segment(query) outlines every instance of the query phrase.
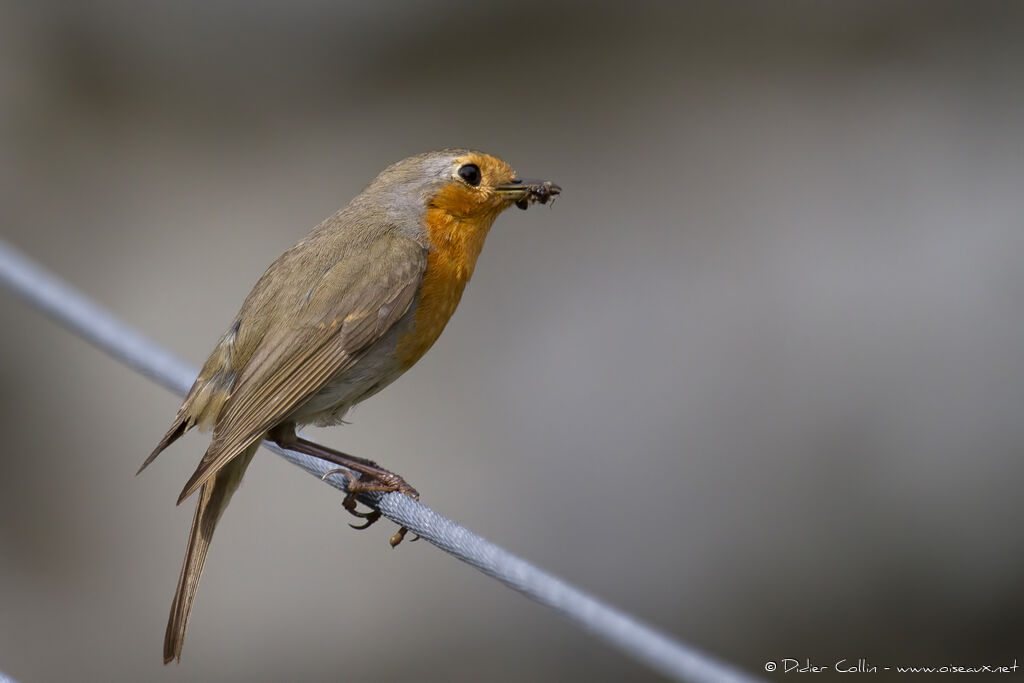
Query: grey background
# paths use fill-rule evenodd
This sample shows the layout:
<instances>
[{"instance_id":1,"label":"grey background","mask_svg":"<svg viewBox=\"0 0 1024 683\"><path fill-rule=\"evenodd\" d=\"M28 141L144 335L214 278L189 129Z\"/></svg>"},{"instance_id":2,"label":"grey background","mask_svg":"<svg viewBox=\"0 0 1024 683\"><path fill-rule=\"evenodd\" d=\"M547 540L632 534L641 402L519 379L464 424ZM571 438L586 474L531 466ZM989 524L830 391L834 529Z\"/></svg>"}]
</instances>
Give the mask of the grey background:
<instances>
[{"instance_id":1,"label":"grey background","mask_svg":"<svg viewBox=\"0 0 1024 683\"><path fill-rule=\"evenodd\" d=\"M329 444L378 460L407 476L434 508L664 629L754 672L786 656L828 666L844 656L877 664L1008 664L1022 655L1024 302L1022 191L1024 187L1024 14L1015 3L322 3L213 3L192 0L158 6L131 2L6 4L0 17L0 226L4 237L193 363L201 363L266 265L391 161L432 148L470 145L505 157L523 174L554 179L566 189L555 208L508 213L496 223L462 305L439 343L414 370L351 415L353 425L312 433ZM138 479L132 474L171 420L179 401L0 293L0 426L5 438L0 475L0 669L23 681L482 681L649 680L654 676L541 609L422 543L387 549L388 525L353 533L336 492L265 452L258 456L217 533L180 665L160 666L160 644L193 506L173 503L204 448L203 436L188 436Z\"/></svg>"}]
</instances>

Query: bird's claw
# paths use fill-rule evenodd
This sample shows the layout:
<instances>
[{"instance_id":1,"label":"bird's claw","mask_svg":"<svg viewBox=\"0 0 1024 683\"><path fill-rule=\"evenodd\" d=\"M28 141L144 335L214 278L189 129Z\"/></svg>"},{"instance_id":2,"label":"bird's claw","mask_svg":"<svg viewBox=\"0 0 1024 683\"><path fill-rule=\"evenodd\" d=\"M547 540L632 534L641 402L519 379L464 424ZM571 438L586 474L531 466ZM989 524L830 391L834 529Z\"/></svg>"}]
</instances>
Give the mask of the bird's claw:
<instances>
[{"instance_id":1,"label":"bird's claw","mask_svg":"<svg viewBox=\"0 0 1024 683\"><path fill-rule=\"evenodd\" d=\"M364 530L368 528L373 524L380 519L382 515L379 511L375 510L365 515L356 515L365 517L365 522L360 525L350 523L349 526L356 530Z\"/></svg>"},{"instance_id":2,"label":"bird's claw","mask_svg":"<svg viewBox=\"0 0 1024 683\"><path fill-rule=\"evenodd\" d=\"M351 515L362 518L368 518L372 516L376 513L379 515L379 511L373 510L366 512L361 512L357 510L357 498L355 493L350 492L345 497L343 501L343 506Z\"/></svg>"},{"instance_id":3,"label":"bird's claw","mask_svg":"<svg viewBox=\"0 0 1024 683\"><path fill-rule=\"evenodd\" d=\"M389 540L390 545L393 549L404 539L408 531L408 527L402 526ZM409 541L412 542L419 540L420 536L414 533L414 537Z\"/></svg>"},{"instance_id":4,"label":"bird's claw","mask_svg":"<svg viewBox=\"0 0 1024 683\"><path fill-rule=\"evenodd\" d=\"M351 515L364 519L364 523L359 525L349 524L351 528L358 530L364 530L370 527L382 517L382 513L374 508L365 513L357 510L357 496L359 492L371 491L398 492L418 500L419 493L399 476L391 473L386 476L378 478L372 477L364 482L362 477L356 478L345 469L338 468L327 472L321 478L325 479L330 475L340 473L346 477L346 488L348 492L343 501L343 506ZM408 531L407 527L402 526L389 540L391 547L395 547L402 542ZM410 543L420 538L415 534Z\"/></svg>"}]
</instances>

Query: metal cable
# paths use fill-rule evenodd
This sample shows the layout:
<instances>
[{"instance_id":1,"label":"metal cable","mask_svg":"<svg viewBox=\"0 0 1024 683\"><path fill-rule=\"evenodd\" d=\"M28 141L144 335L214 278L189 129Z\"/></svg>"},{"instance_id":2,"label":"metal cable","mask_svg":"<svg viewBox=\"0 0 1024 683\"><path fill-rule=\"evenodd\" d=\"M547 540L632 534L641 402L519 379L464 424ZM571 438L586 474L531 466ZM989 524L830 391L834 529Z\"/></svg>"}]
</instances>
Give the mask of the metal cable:
<instances>
[{"instance_id":1,"label":"metal cable","mask_svg":"<svg viewBox=\"0 0 1024 683\"><path fill-rule=\"evenodd\" d=\"M549 607L635 659L674 680L699 682L752 681L750 677L668 636L499 547L411 498L395 493L365 497L389 519L404 526L432 544L534 600ZM0 281L27 302L75 334L87 340L116 359L182 396L189 390L198 372L38 265L0 239ZM288 451L265 441L266 447L319 478L337 466L304 454ZM326 481L344 491L344 477L335 475Z\"/></svg>"}]
</instances>

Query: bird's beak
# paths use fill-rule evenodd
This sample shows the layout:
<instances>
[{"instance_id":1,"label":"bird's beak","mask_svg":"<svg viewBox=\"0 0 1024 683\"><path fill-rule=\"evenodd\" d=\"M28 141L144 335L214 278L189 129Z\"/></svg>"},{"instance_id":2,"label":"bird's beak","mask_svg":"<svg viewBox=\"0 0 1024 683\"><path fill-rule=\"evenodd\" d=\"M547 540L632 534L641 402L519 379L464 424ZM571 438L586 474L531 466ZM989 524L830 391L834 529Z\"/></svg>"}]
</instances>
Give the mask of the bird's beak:
<instances>
[{"instance_id":1,"label":"bird's beak","mask_svg":"<svg viewBox=\"0 0 1024 683\"><path fill-rule=\"evenodd\" d=\"M546 204L560 194L561 188L550 181L515 178L506 184L500 185L494 188L499 195L507 196L514 201L517 207L524 210L533 202L538 202L542 204Z\"/></svg>"}]
</instances>

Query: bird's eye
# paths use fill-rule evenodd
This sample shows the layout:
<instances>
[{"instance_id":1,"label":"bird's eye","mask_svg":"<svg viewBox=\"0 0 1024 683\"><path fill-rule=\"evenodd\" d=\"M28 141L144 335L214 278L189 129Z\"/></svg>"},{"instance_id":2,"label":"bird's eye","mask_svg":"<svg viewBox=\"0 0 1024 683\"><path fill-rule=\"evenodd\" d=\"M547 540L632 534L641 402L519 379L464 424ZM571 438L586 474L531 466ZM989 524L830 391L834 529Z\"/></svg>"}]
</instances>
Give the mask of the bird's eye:
<instances>
[{"instance_id":1,"label":"bird's eye","mask_svg":"<svg viewBox=\"0 0 1024 683\"><path fill-rule=\"evenodd\" d=\"M475 187L479 185L482 179L480 170L478 166L474 164L465 164L459 168L457 172L460 178L462 179L471 186Z\"/></svg>"}]
</instances>

